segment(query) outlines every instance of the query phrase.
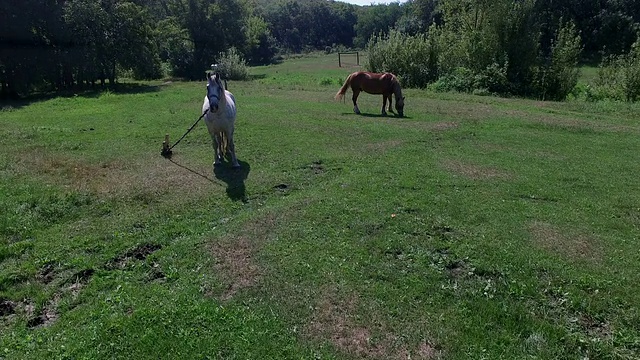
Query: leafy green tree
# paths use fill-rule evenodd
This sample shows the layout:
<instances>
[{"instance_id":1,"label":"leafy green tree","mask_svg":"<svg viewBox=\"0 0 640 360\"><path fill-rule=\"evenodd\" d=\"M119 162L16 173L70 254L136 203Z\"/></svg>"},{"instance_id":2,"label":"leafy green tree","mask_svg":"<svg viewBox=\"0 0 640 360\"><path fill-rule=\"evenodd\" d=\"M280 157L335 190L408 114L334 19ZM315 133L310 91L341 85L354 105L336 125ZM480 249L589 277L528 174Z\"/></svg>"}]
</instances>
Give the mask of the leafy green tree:
<instances>
[{"instance_id":1,"label":"leafy green tree","mask_svg":"<svg viewBox=\"0 0 640 360\"><path fill-rule=\"evenodd\" d=\"M359 9L357 21L355 26L356 36L354 40L354 45L357 47L365 47L370 38L375 35L386 34L395 26L397 21L404 15L404 9L397 3L392 3L388 5L376 5L364 7Z\"/></svg>"},{"instance_id":2,"label":"leafy green tree","mask_svg":"<svg viewBox=\"0 0 640 360\"><path fill-rule=\"evenodd\" d=\"M598 27L594 41L596 47L606 55L611 54L622 54L628 52L633 44L638 38L640 31L640 25L634 19L632 15L620 11L610 10L603 10L598 16L597 20L599 21Z\"/></svg>"},{"instance_id":3,"label":"leafy green tree","mask_svg":"<svg viewBox=\"0 0 640 360\"><path fill-rule=\"evenodd\" d=\"M162 76L161 66L159 52L157 45L153 38L155 34L153 30L151 20L146 9L133 3L124 1L117 3L113 9L112 20L113 33L115 40L113 46L115 52L118 65L126 69L132 70L135 78L140 79L150 79L157 78Z\"/></svg>"},{"instance_id":4,"label":"leafy green tree","mask_svg":"<svg viewBox=\"0 0 640 360\"><path fill-rule=\"evenodd\" d=\"M441 25L442 21L441 14L438 9L439 0L415 0L410 3L411 8L410 10L413 16L415 16L421 23L425 32L433 24Z\"/></svg>"},{"instance_id":5,"label":"leafy green tree","mask_svg":"<svg viewBox=\"0 0 640 360\"><path fill-rule=\"evenodd\" d=\"M0 1L0 13L2 17L0 24L0 80L2 97L16 97L28 92L34 87L44 85L47 81L54 83L59 82L59 71L58 60L61 50L69 46L68 41L63 36L64 30L60 16L61 6L57 0L26 0L24 1Z\"/></svg>"},{"instance_id":6,"label":"leafy green tree","mask_svg":"<svg viewBox=\"0 0 640 360\"><path fill-rule=\"evenodd\" d=\"M188 65L187 76L192 79L202 78L208 64L214 63L218 54L231 47L245 48L245 40L244 23L247 10L238 0L186 0L178 5L186 11L180 14L183 25L186 29L193 44L193 55L192 62Z\"/></svg>"},{"instance_id":7,"label":"leafy green tree","mask_svg":"<svg viewBox=\"0 0 640 360\"><path fill-rule=\"evenodd\" d=\"M189 70L193 63L193 42L190 37L187 29L181 26L179 20L174 17L168 17L158 22L156 29L156 40L159 50L159 54L161 61L169 64L172 71L172 75L180 77L189 77Z\"/></svg>"},{"instance_id":8,"label":"leafy green tree","mask_svg":"<svg viewBox=\"0 0 640 360\"><path fill-rule=\"evenodd\" d=\"M269 29L267 22L261 17L255 15L247 17L245 28L247 41L245 52L248 63L253 65L269 63L273 58L276 52L276 40L272 35Z\"/></svg>"},{"instance_id":9,"label":"leafy green tree","mask_svg":"<svg viewBox=\"0 0 640 360\"><path fill-rule=\"evenodd\" d=\"M321 49L338 43L350 47L354 34L353 26L356 18L354 7L348 4L336 3L319 0L286 0L268 4L264 9L264 19L268 23L271 32L278 42L281 48L295 52L299 52L305 49Z\"/></svg>"}]
</instances>

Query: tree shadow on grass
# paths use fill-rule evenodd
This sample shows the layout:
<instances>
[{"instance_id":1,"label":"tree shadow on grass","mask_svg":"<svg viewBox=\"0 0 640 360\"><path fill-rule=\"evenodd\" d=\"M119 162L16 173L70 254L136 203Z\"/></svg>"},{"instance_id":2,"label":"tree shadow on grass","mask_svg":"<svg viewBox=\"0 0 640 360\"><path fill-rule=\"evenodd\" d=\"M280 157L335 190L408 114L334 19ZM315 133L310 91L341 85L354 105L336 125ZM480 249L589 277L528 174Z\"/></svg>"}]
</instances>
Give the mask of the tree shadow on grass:
<instances>
[{"instance_id":1,"label":"tree shadow on grass","mask_svg":"<svg viewBox=\"0 0 640 360\"><path fill-rule=\"evenodd\" d=\"M246 188L244 182L248 177L250 170L250 164L239 160L240 168L234 169L227 163L218 166L214 166L214 174L216 178L226 183L227 185L226 192L230 199L234 201L241 200L244 204L248 201L246 194Z\"/></svg>"},{"instance_id":2,"label":"tree shadow on grass","mask_svg":"<svg viewBox=\"0 0 640 360\"><path fill-rule=\"evenodd\" d=\"M157 92L161 90L162 85L152 85L137 83L115 83L117 84L103 86L97 85L93 87L88 87L76 89L56 91L50 91L34 93L21 98L0 98L0 110L11 109L18 109L32 104L57 98L72 98L76 97L85 98L99 98L103 93L124 94L136 94Z\"/></svg>"}]
</instances>

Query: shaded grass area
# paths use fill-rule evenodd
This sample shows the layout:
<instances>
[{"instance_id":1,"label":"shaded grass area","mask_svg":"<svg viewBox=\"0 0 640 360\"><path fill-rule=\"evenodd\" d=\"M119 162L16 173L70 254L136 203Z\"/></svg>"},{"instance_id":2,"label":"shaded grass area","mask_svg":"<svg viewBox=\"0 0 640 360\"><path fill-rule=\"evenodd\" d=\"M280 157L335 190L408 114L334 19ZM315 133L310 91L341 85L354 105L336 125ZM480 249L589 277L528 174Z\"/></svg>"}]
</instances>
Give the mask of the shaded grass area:
<instances>
[{"instance_id":1,"label":"shaded grass area","mask_svg":"<svg viewBox=\"0 0 640 360\"><path fill-rule=\"evenodd\" d=\"M640 301L638 297L640 200L637 184L640 122L634 105L537 102L407 90L406 118L379 117L380 96L362 95L358 104L367 117L352 114L351 105L332 100L340 84L320 83L324 78L345 77L351 70L332 67L330 58L321 56L254 70L257 80L229 84L238 101L236 145L243 171L213 170L211 144L204 127L199 127L176 148L171 163L158 155L165 132L175 141L198 116L205 84L173 83L154 93L126 94L107 93L87 98L57 98L2 112L0 160L0 249L0 358L344 358L413 359L542 358L637 358L640 353Z\"/></svg>"}]
</instances>

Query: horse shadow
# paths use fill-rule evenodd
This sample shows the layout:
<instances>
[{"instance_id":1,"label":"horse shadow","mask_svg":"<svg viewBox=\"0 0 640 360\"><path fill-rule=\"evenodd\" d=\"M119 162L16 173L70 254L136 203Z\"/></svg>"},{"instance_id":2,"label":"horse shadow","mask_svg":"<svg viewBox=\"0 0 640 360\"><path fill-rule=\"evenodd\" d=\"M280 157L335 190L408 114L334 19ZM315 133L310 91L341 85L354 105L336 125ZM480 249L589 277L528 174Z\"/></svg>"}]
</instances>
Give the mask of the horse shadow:
<instances>
[{"instance_id":1,"label":"horse shadow","mask_svg":"<svg viewBox=\"0 0 640 360\"><path fill-rule=\"evenodd\" d=\"M214 175L216 179L212 178L193 169L181 164L170 158L167 158L171 163L196 175L214 184L222 186L222 184L215 179L220 180L227 184L226 192L230 199L234 201L241 200L244 204L248 201L246 194L246 188L244 182L248 177L250 170L250 166L247 162L239 161L241 167L236 169L226 166L227 165L214 166Z\"/></svg>"},{"instance_id":2,"label":"horse shadow","mask_svg":"<svg viewBox=\"0 0 640 360\"><path fill-rule=\"evenodd\" d=\"M227 184L226 193L231 200L236 201L241 200L244 204L248 201L246 194L246 188L244 182L248 177L250 171L250 167L249 163L239 160L240 168L232 168L225 164L214 166L213 172L216 178Z\"/></svg>"},{"instance_id":3,"label":"horse shadow","mask_svg":"<svg viewBox=\"0 0 640 360\"><path fill-rule=\"evenodd\" d=\"M177 162L169 157L166 157L168 161L169 161L175 165L192 173L214 184L218 184L215 180L206 175L199 172L187 166L181 164Z\"/></svg>"},{"instance_id":4,"label":"horse shadow","mask_svg":"<svg viewBox=\"0 0 640 360\"><path fill-rule=\"evenodd\" d=\"M406 115L402 116L402 117L398 115L393 113L385 115L384 115L380 113L365 113L361 112L360 114L355 114L352 112L343 112L342 115L355 115L368 118L379 118L400 119L412 119Z\"/></svg>"}]
</instances>

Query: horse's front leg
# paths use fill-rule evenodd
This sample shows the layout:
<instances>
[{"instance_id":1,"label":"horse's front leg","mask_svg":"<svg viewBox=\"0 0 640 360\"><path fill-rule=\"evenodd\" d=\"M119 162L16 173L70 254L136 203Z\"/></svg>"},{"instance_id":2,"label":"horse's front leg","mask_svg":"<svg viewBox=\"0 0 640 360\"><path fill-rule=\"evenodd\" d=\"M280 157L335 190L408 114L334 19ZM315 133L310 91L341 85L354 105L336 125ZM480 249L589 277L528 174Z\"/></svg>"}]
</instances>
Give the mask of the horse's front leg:
<instances>
[{"instance_id":1,"label":"horse's front leg","mask_svg":"<svg viewBox=\"0 0 640 360\"><path fill-rule=\"evenodd\" d=\"M227 137L227 150L230 154L233 168L239 168L241 167L239 163L238 162L235 152L235 147L233 137L233 133L229 133Z\"/></svg>"},{"instance_id":2,"label":"horse's front leg","mask_svg":"<svg viewBox=\"0 0 640 360\"><path fill-rule=\"evenodd\" d=\"M214 166L218 166L222 164L223 156L224 158L223 149L223 142L222 133L214 133L216 134L212 137L213 143L215 160L214 161Z\"/></svg>"},{"instance_id":3,"label":"horse's front leg","mask_svg":"<svg viewBox=\"0 0 640 360\"><path fill-rule=\"evenodd\" d=\"M359 90L351 89L353 90L353 94L352 99L354 106L354 113L359 114L360 114L360 111L357 105L357 99L359 94Z\"/></svg>"},{"instance_id":4,"label":"horse's front leg","mask_svg":"<svg viewBox=\"0 0 640 360\"><path fill-rule=\"evenodd\" d=\"M385 94L383 94L383 103L381 112L383 116L386 116L387 114L385 110L387 101L387 95ZM390 102L390 99L389 100Z\"/></svg>"},{"instance_id":5,"label":"horse's front leg","mask_svg":"<svg viewBox=\"0 0 640 360\"><path fill-rule=\"evenodd\" d=\"M390 93L388 97L389 101L389 105L388 108L389 112L394 113L393 108L392 110L392 105L393 93L391 93L391 95Z\"/></svg>"}]
</instances>

